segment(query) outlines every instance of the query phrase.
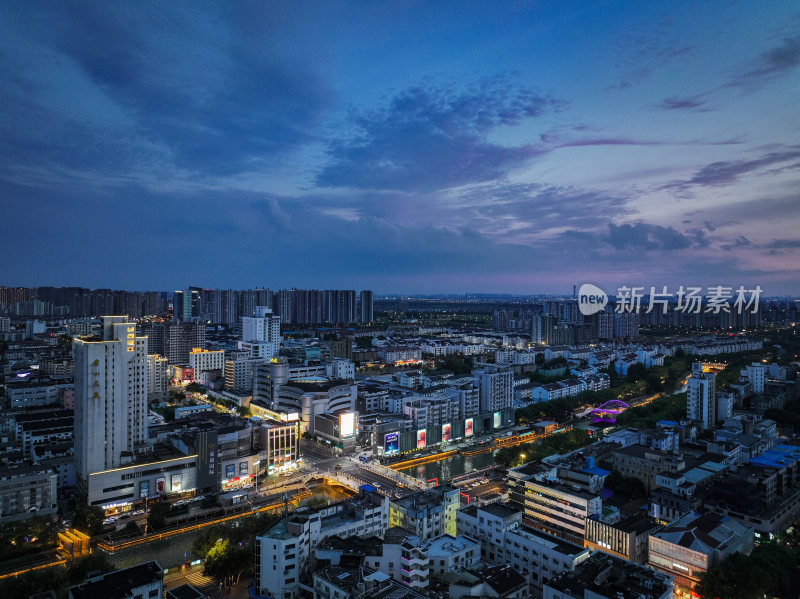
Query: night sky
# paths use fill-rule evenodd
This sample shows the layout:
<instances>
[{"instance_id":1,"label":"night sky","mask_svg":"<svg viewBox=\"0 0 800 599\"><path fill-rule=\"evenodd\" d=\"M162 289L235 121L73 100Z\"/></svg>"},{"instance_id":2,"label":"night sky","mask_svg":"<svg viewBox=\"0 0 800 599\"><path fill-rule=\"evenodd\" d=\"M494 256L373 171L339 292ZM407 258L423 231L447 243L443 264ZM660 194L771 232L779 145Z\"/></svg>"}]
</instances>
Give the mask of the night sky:
<instances>
[{"instance_id":1,"label":"night sky","mask_svg":"<svg viewBox=\"0 0 800 599\"><path fill-rule=\"evenodd\" d=\"M800 3L788 1L555 2L206 2L7 2L0 4L0 231L3 284L173 289L189 285L231 288L257 287L371 288L380 293L488 292L523 293L571 292L573 285L761 285L769 296L800 291Z\"/></svg>"}]
</instances>

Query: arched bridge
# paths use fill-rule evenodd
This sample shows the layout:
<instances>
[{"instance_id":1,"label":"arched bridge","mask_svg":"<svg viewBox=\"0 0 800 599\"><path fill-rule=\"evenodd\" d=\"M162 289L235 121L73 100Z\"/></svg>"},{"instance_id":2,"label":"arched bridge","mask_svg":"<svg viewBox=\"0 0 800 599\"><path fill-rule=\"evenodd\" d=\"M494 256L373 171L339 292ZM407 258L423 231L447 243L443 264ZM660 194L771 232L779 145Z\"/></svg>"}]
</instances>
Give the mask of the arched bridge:
<instances>
[{"instance_id":1,"label":"arched bridge","mask_svg":"<svg viewBox=\"0 0 800 599\"><path fill-rule=\"evenodd\" d=\"M601 405L594 408L591 412L595 422L615 422L616 416L628 409L630 406L622 400L614 399L606 402Z\"/></svg>"}]
</instances>

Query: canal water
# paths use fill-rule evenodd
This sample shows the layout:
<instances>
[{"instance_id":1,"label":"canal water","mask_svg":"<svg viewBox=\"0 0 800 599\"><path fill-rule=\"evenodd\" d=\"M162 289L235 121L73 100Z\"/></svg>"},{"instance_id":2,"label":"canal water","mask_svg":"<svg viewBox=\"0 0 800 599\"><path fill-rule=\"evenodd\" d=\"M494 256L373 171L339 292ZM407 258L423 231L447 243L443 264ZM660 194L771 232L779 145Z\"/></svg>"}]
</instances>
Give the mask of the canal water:
<instances>
[{"instance_id":1,"label":"canal water","mask_svg":"<svg viewBox=\"0 0 800 599\"><path fill-rule=\"evenodd\" d=\"M457 455L438 461L410 467L400 471L405 474L421 480L428 480L437 478L441 483L466 473L485 468L494 464L494 451L469 456Z\"/></svg>"},{"instance_id":2,"label":"canal water","mask_svg":"<svg viewBox=\"0 0 800 599\"><path fill-rule=\"evenodd\" d=\"M97 549L108 556L118 570L152 560L157 560L163 568L174 568L198 558L191 551L192 543L206 530L205 528L175 535L164 539L138 545L110 553ZM300 505L311 503L319 505L322 501L329 502L337 501L346 498L349 494L338 489L323 485L312 489L312 495L302 501Z\"/></svg>"}]
</instances>

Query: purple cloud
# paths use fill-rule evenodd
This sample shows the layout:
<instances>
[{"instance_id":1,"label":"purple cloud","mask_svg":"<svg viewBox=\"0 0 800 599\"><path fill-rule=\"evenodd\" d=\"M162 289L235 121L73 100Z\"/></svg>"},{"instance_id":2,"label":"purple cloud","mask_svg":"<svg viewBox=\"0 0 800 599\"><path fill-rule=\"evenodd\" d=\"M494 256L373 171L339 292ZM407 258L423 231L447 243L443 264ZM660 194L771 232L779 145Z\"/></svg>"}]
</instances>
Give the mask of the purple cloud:
<instances>
[{"instance_id":1,"label":"purple cloud","mask_svg":"<svg viewBox=\"0 0 800 599\"><path fill-rule=\"evenodd\" d=\"M562 104L548 96L514 85L505 77L492 77L467 90L411 88L400 93L392 99L387 107L378 110L355 112L352 117L352 124L356 132L348 137L333 140L328 147L330 162L317 174L316 183L324 187L348 187L365 189L432 190L488 181L501 178L510 170L521 166L544 151L531 145L506 147L488 140L488 134L501 126L515 125L526 119L540 116L546 112L560 109Z\"/></svg>"}]
</instances>

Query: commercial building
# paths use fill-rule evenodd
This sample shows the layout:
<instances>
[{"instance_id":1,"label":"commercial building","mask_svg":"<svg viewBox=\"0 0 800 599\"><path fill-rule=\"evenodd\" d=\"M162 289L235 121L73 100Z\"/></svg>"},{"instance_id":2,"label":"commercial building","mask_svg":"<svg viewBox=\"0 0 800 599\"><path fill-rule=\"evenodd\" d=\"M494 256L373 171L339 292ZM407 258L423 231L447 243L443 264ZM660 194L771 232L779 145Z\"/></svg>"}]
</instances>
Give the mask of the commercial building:
<instances>
[{"instance_id":1,"label":"commercial building","mask_svg":"<svg viewBox=\"0 0 800 599\"><path fill-rule=\"evenodd\" d=\"M693 591L703 575L731 554L739 552L749 554L753 547L754 539L754 531L732 519L710 512L703 514L691 512L661 530L649 535L648 566L674 577L675 586L689 592Z\"/></svg>"},{"instance_id":2,"label":"commercial building","mask_svg":"<svg viewBox=\"0 0 800 599\"><path fill-rule=\"evenodd\" d=\"M205 348L205 326L203 323L183 322L177 322L166 325L165 330L164 352L170 365L183 365L188 364L190 351L194 348Z\"/></svg>"},{"instance_id":3,"label":"commercial building","mask_svg":"<svg viewBox=\"0 0 800 599\"><path fill-rule=\"evenodd\" d=\"M607 554L597 552L579 565L571 572L565 572L546 582L543 588L543 599L640 599L644 597L655 599L673 599L673 584L670 576L652 570L642 565L624 560Z\"/></svg>"},{"instance_id":4,"label":"commercial building","mask_svg":"<svg viewBox=\"0 0 800 599\"><path fill-rule=\"evenodd\" d=\"M72 341L75 366L75 467L79 485L85 485L90 474L122 466L124 456L130 456L143 445L147 437L146 425L148 380L147 337L136 337L134 324L127 321L127 316L103 316L103 338L76 338Z\"/></svg>"},{"instance_id":5,"label":"commercial building","mask_svg":"<svg viewBox=\"0 0 800 599\"><path fill-rule=\"evenodd\" d=\"M584 546L593 551L598 550L632 562L646 563L649 535L657 531L661 526L645 515L634 515L613 523L603 521L597 517L586 518L586 525Z\"/></svg>"},{"instance_id":6,"label":"commercial building","mask_svg":"<svg viewBox=\"0 0 800 599\"><path fill-rule=\"evenodd\" d=\"M282 599L290 599L300 596L300 575L319 543L328 536L349 537L383 536L389 525L389 508L388 499L376 493L364 490L357 497L318 509L302 508L278 521L255 538L255 565L254 587L258 593Z\"/></svg>"},{"instance_id":7,"label":"commercial building","mask_svg":"<svg viewBox=\"0 0 800 599\"><path fill-rule=\"evenodd\" d=\"M524 519L526 523L549 534L562 538L583 547L586 518L602 514L602 500L599 495L579 490L574 486L548 480L540 482L534 479L523 480L525 489L524 506Z\"/></svg>"}]
</instances>

